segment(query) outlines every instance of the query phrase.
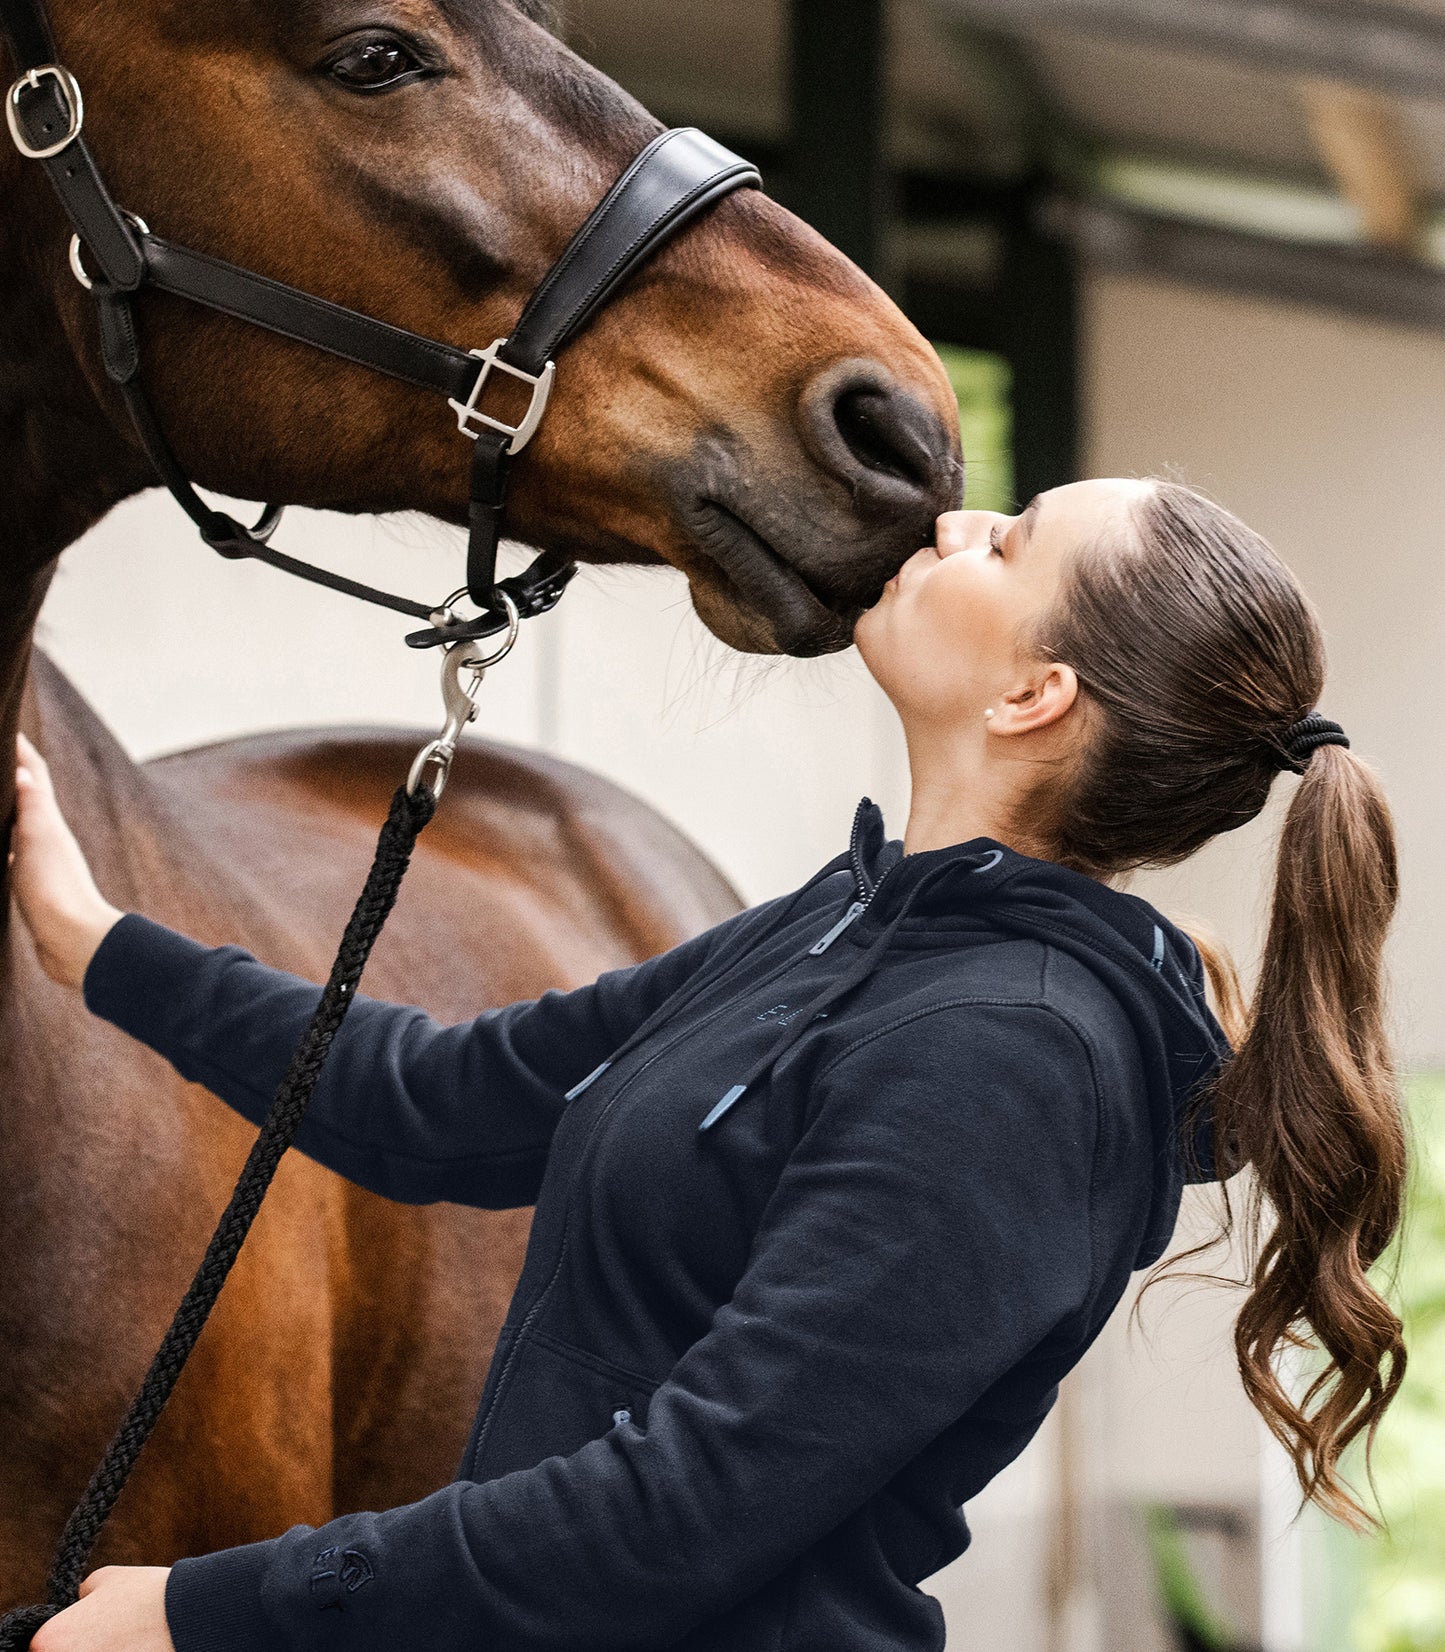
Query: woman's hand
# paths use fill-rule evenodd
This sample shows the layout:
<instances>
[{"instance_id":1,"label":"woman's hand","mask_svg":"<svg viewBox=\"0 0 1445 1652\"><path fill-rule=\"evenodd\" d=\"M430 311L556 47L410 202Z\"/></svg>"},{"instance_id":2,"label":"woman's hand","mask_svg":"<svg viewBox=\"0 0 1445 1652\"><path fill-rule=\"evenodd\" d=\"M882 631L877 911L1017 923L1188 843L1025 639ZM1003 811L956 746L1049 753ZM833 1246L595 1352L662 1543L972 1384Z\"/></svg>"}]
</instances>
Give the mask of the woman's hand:
<instances>
[{"instance_id":1,"label":"woman's hand","mask_svg":"<svg viewBox=\"0 0 1445 1652\"><path fill-rule=\"evenodd\" d=\"M123 914L100 895L81 849L59 809L45 761L24 734L17 735L16 816L10 857L13 892L23 919L33 939L41 966L54 981L78 988L101 939Z\"/></svg>"},{"instance_id":2,"label":"woman's hand","mask_svg":"<svg viewBox=\"0 0 1445 1652\"><path fill-rule=\"evenodd\" d=\"M90 1573L79 1585L77 1602L44 1623L31 1639L31 1652L176 1652L168 1630L164 1606L165 1587L170 1568L109 1565Z\"/></svg>"}]
</instances>

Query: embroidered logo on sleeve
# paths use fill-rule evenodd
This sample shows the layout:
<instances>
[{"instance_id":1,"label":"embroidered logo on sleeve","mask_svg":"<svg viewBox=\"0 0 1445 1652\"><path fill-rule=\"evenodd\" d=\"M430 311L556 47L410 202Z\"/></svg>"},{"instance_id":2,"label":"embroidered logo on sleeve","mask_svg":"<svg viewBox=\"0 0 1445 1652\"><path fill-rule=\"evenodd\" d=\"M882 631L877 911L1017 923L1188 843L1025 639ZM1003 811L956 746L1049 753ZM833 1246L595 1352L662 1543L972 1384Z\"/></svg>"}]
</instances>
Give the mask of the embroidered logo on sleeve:
<instances>
[{"instance_id":1,"label":"embroidered logo on sleeve","mask_svg":"<svg viewBox=\"0 0 1445 1652\"><path fill-rule=\"evenodd\" d=\"M354 1593L375 1576L371 1560L360 1550L331 1547L322 1550L316 1555L310 1579L311 1596L319 1609L346 1609L343 1595Z\"/></svg>"}]
</instances>

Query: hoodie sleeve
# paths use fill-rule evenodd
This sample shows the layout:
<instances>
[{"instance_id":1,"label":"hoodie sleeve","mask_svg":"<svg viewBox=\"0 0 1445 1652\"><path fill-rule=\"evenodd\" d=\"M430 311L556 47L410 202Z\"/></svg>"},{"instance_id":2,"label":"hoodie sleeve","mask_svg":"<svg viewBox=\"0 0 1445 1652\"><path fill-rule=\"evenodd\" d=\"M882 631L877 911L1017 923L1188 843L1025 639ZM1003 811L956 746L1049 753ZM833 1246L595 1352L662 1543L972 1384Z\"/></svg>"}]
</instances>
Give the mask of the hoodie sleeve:
<instances>
[{"instance_id":1,"label":"hoodie sleeve","mask_svg":"<svg viewBox=\"0 0 1445 1652\"><path fill-rule=\"evenodd\" d=\"M576 1451L484 1483L457 1481L412 1505L292 1527L279 1537L177 1562L168 1579L166 1609L176 1652L392 1652L401 1645L506 1647L507 1652L662 1648L745 1600L870 1498L1020 1362L1062 1330L1072 1336L1092 1291L1091 1179L1098 1114L1091 1066L1075 1032L1049 1010L975 1005L932 1011L873 1039L815 1081L806 1125L767 1202L748 1265L732 1297L652 1396L644 1428L625 1420Z\"/></svg>"},{"instance_id":2,"label":"hoodie sleeve","mask_svg":"<svg viewBox=\"0 0 1445 1652\"><path fill-rule=\"evenodd\" d=\"M484 1011L471 1021L442 1026L420 1009L355 995L296 1137L296 1149L361 1186L399 1202L421 1204L447 1200L489 1209L534 1204L550 1143L568 1091L722 948L737 942L786 898L757 905L642 963L606 972L590 985ZM261 963L240 946L209 947L133 912L112 925L87 969L82 989L87 1007L166 1057L184 1078L203 1085L259 1127L322 992L317 984Z\"/></svg>"}]
</instances>

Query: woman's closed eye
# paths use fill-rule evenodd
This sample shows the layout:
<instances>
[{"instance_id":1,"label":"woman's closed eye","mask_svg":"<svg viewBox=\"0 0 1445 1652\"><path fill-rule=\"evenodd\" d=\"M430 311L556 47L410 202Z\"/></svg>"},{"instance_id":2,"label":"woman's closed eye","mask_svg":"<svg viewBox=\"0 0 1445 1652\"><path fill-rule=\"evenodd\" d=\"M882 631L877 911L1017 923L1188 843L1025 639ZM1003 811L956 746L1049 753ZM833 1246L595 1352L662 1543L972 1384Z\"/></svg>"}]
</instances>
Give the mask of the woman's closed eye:
<instances>
[{"instance_id":1,"label":"woman's closed eye","mask_svg":"<svg viewBox=\"0 0 1445 1652\"><path fill-rule=\"evenodd\" d=\"M996 523L989 532L990 553L1002 557L1004 553L1001 541L1001 537L1003 530L1002 525Z\"/></svg>"}]
</instances>

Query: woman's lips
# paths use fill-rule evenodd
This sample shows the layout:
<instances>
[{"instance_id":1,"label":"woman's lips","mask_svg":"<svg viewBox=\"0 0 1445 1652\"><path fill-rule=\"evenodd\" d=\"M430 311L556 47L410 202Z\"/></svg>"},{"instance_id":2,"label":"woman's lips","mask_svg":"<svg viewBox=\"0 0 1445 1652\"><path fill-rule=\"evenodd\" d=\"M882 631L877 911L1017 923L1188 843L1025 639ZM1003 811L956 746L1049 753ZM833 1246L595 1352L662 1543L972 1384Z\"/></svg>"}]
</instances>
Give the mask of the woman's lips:
<instances>
[{"instance_id":1,"label":"woman's lips","mask_svg":"<svg viewBox=\"0 0 1445 1652\"><path fill-rule=\"evenodd\" d=\"M901 589L902 575L917 557L926 553L932 554L935 558L941 560L940 554L934 546L925 546L908 558L900 567L897 573L886 582L884 589Z\"/></svg>"}]
</instances>

